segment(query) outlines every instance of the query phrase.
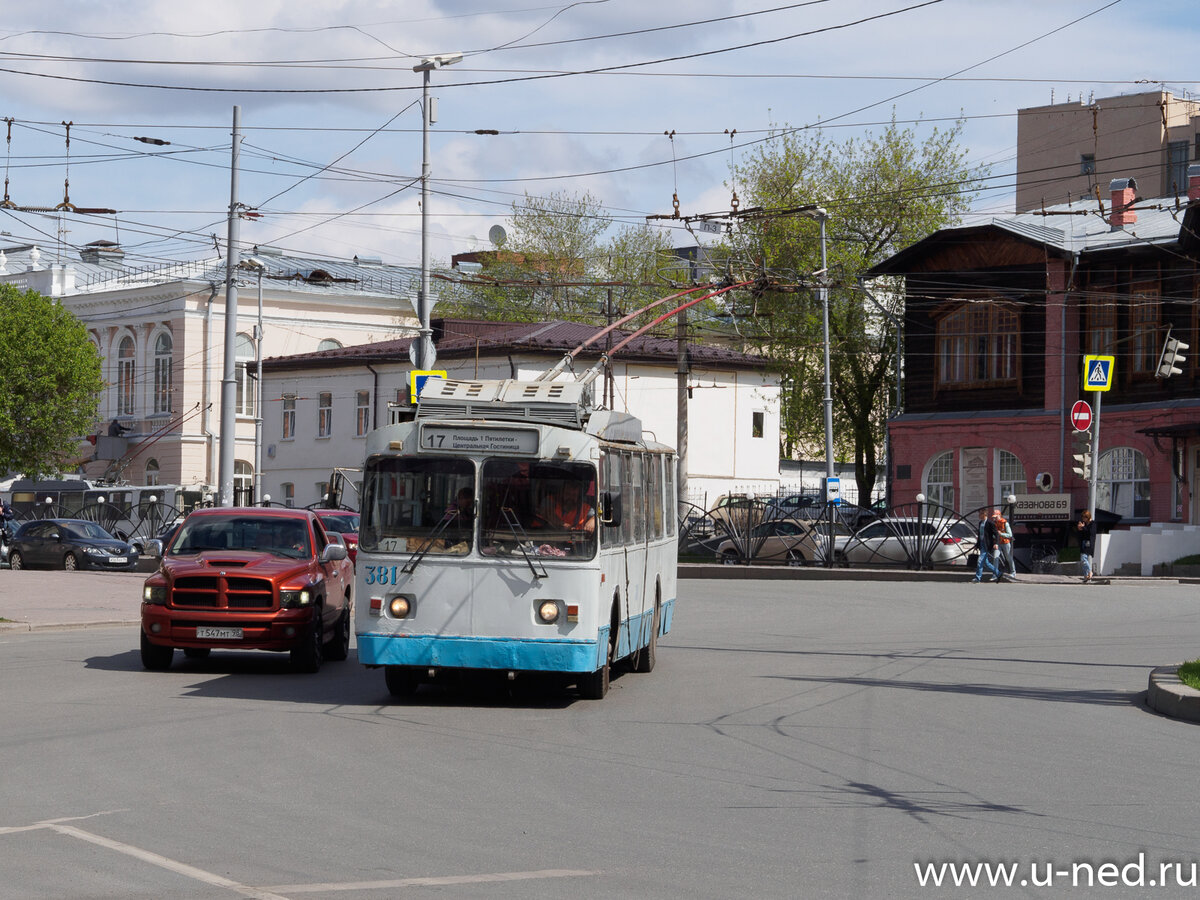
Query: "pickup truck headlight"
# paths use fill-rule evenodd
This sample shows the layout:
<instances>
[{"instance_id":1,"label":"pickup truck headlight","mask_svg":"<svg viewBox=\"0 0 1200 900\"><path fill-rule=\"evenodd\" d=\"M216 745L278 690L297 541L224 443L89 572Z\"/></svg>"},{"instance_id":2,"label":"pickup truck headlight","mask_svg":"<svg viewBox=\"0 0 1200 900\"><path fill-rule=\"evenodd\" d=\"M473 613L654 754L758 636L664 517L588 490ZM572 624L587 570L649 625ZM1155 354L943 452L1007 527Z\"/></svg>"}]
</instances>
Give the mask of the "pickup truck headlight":
<instances>
[{"instance_id":1,"label":"pickup truck headlight","mask_svg":"<svg viewBox=\"0 0 1200 900\"><path fill-rule=\"evenodd\" d=\"M280 590L280 602L282 607L304 607L309 605L311 601L311 596L310 591L306 589L300 590Z\"/></svg>"},{"instance_id":2,"label":"pickup truck headlight","mask_svg":"<svg viewBox=\"0 0 1200 900\"><path fill-rule=\"evenodd\" d=\"M158 605L166 605L168 592L166 585L145 585L143 592L143 599L146 603Z\"/></svg>"}]
</instances>

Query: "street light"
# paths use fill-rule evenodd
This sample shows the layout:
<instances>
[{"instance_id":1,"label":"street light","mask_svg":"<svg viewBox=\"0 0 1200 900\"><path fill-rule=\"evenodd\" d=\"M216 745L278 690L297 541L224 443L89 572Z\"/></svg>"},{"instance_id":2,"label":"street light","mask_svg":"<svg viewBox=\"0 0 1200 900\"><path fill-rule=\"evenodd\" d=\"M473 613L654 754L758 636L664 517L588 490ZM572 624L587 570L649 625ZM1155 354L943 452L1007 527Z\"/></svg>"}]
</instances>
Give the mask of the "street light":
<instances>
[{"instance_id":1,"label":"street light","mask_svg":"<svg viewBox=\"0 0 1200 900\"><path fill-rule=\"evenodd\" d=\"M263 303L262 280L268 264L258 257L249 257L238 264L240 268L256 272L257 276L257 323L255 329L256 378L255 385L255 430L254 453L254 498L261 496L262 485L262 436L263 426L262 403L263 397L262 374Z\"/></svg>"},{"instance_id":2,"label":"street light","mask_svg":"<svg viewBox=\"0 0 1200 900\"><path fill-rule=\"evenodd\" d=\"M428 231L430 156L429 126L436 121L436 113L431 106L429 94L430 71L460 62L463 58L462 52L453 52L424 58L419 64L413 67L413 71L423 73L422 103L423 141L421 204L421 280L418 292L417 312L419 323L418 351L415 363L418 370L427 371L432 368L435 358L430 321L431 312Z\"/></svg>"}]
</instances>

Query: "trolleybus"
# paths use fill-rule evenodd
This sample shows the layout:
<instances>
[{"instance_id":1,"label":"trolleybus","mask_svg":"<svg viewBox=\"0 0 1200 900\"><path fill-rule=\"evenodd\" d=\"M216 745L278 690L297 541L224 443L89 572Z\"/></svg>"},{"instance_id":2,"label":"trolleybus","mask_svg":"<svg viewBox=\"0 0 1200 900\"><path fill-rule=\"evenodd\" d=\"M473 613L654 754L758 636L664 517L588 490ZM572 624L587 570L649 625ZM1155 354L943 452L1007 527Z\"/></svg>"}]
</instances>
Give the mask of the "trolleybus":
<instances>
[{"instance_id":1,"label":"trolleybus","mask_svg":"<svg viewBox=\"0 0 1200 900\"><path fill-rule=\"evenodd\" d=\"M368 435L363 479L355 612L358 659L369 667L383 667L390 693L402 697L450 670L493 670L514 678L524 673L559 673L590 700L606 695L612 665L626 659L635 671L648 672L654 667L658 638L670 629L676 596L676 496L674 451L644 436L641 421L627 414L592 408L588 382L460 381L432 378L423 386L415 419L384 426Z\"/></svg>"}]
</instances>

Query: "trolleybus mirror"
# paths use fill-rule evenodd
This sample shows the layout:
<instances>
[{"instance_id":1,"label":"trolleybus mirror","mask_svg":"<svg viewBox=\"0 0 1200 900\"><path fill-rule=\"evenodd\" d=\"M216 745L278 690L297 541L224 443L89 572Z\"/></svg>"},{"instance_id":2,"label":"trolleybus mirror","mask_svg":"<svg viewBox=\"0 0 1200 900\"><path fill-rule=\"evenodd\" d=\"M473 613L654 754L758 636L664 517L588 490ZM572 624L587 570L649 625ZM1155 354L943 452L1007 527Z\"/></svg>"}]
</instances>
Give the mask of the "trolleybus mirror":
<instances>
[{"instance_id":1,"label":"trolleybus mirror","mask_svg":"<svg viewBox=\"0 0 1200 900\"><path fill-rule=\"evenodd\" d=\"M620 527L621 523L621 510L620 495L609 492L603 492L601 495L601 520L602 524L608 527Z\"/></svg>"}]
</instances>

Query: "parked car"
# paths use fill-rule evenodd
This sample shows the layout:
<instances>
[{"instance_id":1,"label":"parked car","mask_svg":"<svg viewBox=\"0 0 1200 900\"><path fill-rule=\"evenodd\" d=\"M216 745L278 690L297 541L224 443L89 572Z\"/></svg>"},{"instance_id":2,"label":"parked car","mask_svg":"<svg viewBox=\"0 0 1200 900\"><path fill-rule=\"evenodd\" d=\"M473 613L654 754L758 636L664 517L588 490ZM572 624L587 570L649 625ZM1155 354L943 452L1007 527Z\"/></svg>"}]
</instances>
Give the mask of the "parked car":
<instances>
[{"instance_id":1,"label":"parked car","mask_svg":"<svg viewBox=\"0 0 1200 900\"><path fill-rule=\"evenodd\" d=\"M802 522L791 519L777 519L762 523L754 528L740 549L738 542L732 539L727 539L718 544L716 550L718 558L724 562L733 562L742 558L744 549L752 551L754 562L806 564L824 560L823 548L827 545L827 523ZM837 535L848 536L847 530L836 522L834 526L835 540Z\"/></svg>"},{"instance_id":2,"label":"parked car","mask_svg":"<svg viewBox=\"0 0 1200 900\"><path fill-rule=\"evenodd\" d=\"M791 518L810 519L818 517L824 509L824 504L817 498L810 495L796 494L787 496L773 498L767 502L766 515L767 519L784 518Z\"/></svg>"},{"instance_id":3,"label":"parked car","mask_svg":"<svg viewBox=\"0 0 1200 900\"><path fill-rule=\"evenodd\" d=\"M163 670L170 666L175 648L182 648L186 657L205 657L216 647L290 652L293 666L300 671L317 672L324 659L343 660L348 656L352 615L353 570L343 540L327 532L314 511L288 508L217 508L192 511L162 554L160 569L145 581L141 611L141 660L146 669Z\"/></svg>"},{"instance_id":4,"label":"parked car","mask_svg":"<svg viewBox=\"0 0 1200 900\"><path fill-rule=\"evenodd\" d=\"M850 537L835 539L835 559L846 564L893 564L910 562L910 557L923 557L922 563L965 566L976 551L977 536L974 528L965 521L957 519L919 519L915 517L888 517L879 519L866 525Z\"/></svg>"},{"instance_id":5,"label":"parked car","mask_svg":"<svg viewBox=\"0 0 1200 900\"><path fill-rule=\"evenodd\" d=\"M16 530L8 555L9 567L15 570L37 567L50 567L71 570L86 569L130 570L136 567L139 553L132 545L115 537L95 521L78 519L45 519L26 522Z\"/></svg>"},{"instance_id":6,"label":"parked car","mask_svg":"<svg viewBox=\"0 0 1200 900\"><path fill-rule=\"evenodd\" d=\"M746 531L762 522L765 516L766 506L764 502L741 495L721 495L712 509L707 512L716 528L726 533Z\"/></svg>"},{"instance_id":7,"label":"parked car","mask_svg":"<svg viewBox=\"0 0 1200 900\"><path fill-rule=\"evenodd\" d=\"M321 521L327 532L337 533L341 535L347 547L350 559L352 564L356 563L360 514L352 510L336 508L314 508L313 510Z\"/></svg>"}]
</instances>

